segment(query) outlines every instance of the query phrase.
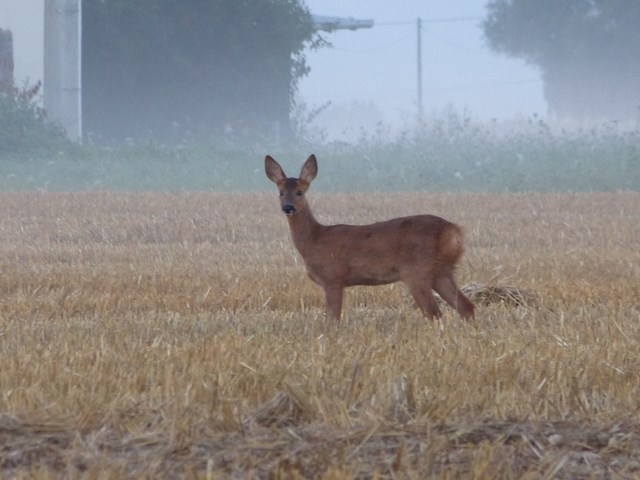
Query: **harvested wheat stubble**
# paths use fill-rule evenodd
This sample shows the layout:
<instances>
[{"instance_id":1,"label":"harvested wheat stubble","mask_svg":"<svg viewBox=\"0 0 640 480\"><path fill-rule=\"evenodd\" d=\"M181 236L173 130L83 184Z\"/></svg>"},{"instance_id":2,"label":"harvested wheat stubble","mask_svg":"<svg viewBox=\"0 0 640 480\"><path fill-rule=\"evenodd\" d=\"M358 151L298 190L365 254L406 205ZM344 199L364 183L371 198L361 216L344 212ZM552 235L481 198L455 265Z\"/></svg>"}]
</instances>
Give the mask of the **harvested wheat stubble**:
<instances>
[{"instance_id":1,"label":"harvested wheat stubble","mask_svg":"<svg viewBox=\"0 0 640 480\"><path fill-rule=\"evenodd\" d=\"M134 436L103 428L97 431L78 432L58 424L33 424L0 415L0 467L7 477L28 467L33 471L44 470L64 477L91 474L107 469L124 477L184 478L199 471L216 477L271 478L276 475L291 478L347 477L352 478L394 478L398 475L418 475L422 478L438 478L451 475L489 478L498 471L499 476L519 477L535 468L540 475L550 478L608 478L612 473L628 479L640 474L640 462L636 454L640 449L640 424L614 423L598 426L586 425L582 422L500 421L480 421L466 424L409 422L400 424L382 421L337 430L326 425L299 425L299 412L293 407L278 419L278 425L251 425L241 432L205 431L195 442L176 439L167 432ZM276 403L296 405L296 401L281 393ZM487 454L487 460L479 461L479 457Z\"/></svg>"},{"instance_id":2,"label":"harvested wheat stubble","mask_svg":"<svg viewBox=\"0 0 640 480\"><path fill-rule=\"evenodd\" d=\"M631 478L638 477L640 372L640 251L639 194L538 195L315 194L314 209L323 223L362 223L424 212L443 216L465 227L468 245L457 276L479 293L476 322L463 322L447 307L441 324L424 321L403 285L355 288L346 293L344 322L331 333L324 329L322 292L306 277L273 194L162 193L69 193L0 193L0 478L371 478ZM497 274L507 287L494 285Z\"/></svg>"}]
</instances>

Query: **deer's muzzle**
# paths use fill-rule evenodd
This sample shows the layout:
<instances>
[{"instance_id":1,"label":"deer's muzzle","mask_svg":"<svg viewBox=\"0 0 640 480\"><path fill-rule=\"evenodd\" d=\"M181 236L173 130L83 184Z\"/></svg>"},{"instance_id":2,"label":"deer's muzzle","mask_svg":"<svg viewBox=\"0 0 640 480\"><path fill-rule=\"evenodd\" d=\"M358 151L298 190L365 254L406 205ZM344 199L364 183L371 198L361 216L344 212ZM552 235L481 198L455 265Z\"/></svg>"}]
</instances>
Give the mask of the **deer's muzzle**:
<instances>
[{"instance_id":1,"label":"deer's muzzle","mask_svg":"<svg viewBox=\"0 0 640 480\"><path fill-rule=\"evenodd\" d=\"M282 211L287 215L291 215L295 213L296 211L295 207L293 205L289 204L286 204L282 206Z\"/></svg>"}]
</instances>

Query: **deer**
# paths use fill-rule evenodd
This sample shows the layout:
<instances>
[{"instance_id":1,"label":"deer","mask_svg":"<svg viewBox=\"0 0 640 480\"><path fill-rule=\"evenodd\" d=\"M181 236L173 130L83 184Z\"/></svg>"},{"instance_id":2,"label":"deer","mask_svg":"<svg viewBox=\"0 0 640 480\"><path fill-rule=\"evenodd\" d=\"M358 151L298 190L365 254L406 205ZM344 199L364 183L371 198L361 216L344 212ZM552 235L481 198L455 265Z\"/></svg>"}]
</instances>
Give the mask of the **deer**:
<instances>
[{"instance_id":1,"label":"deer","mask_svg":"<svg viewBox=\"0 0 640 480\"><path fill-rule=\"evenodd\" d=\"M458 288L454 279L454 270L464 252L464 237L462 228L442 218L432 215L419 215L403 217L366 225L324 225L318 222L312 212L306 197L311 183L317 175L318 169L316 157L312 153L303 165L298 178L289 178L276 160L267 154L265 161L266 177L276 184L279 190L281 210L287 218L293 243L303 259L309 278L324 289L327 321L337 325L341 320L344 288L359 285L373 286L394 283L400 281L406 284L417 305L427 319L441 319L442 313L432 291L436 292L466 320L474 320L474 305Z\"/></svg>"}]
</instances>

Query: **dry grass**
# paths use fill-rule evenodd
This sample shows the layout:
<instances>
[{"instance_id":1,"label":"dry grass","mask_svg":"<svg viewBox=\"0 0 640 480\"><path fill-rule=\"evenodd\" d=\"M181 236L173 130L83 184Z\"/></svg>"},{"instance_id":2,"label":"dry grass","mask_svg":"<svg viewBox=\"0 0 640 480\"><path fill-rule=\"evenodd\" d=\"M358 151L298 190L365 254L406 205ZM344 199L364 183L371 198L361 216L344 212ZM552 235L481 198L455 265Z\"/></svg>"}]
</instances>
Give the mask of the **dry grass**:
<instances>
[{"instance_id":1,"label":"dry grass","mask_svg":"<svg viewBox=\"0 0 640 480\"><path fill-rule=\"evenodd\" d=\"M441 325L423 321L403 285L349 289L342 326L334 330L324 328L321 290L305 277L273 194L24 194L0 194L0 476L15 478L543 478L632 478L640 475L640 221L640 194L515 195L313 194L312 202L324 222L362 223L398 215L428 212L442 215L466 227L469 247L457 278L479 294L476 322L466 324L447 308Z\"/></svg>"}]
</instances>

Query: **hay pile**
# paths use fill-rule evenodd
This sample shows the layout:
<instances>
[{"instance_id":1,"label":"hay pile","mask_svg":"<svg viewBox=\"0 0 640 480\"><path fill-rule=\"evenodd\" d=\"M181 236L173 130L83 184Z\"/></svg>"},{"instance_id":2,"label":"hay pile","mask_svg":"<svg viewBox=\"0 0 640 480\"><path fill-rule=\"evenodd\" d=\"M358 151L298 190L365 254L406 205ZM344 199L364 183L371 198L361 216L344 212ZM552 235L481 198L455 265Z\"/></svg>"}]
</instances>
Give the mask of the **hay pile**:
<instances>
[{"instance_id":1,"label":"hay pile","mask_svg":"<svg viewBox=\"0 0 640 480\"><path fill-rule=\"evenodd\" d=\"M475 304L487 305L496 303L500 303L507 306L518 307L539 308L539 303L538 296L534 293L528 290L512 286L483 284L477 283L469 283L460 289Z\"/></svg>"}]
</instances>

